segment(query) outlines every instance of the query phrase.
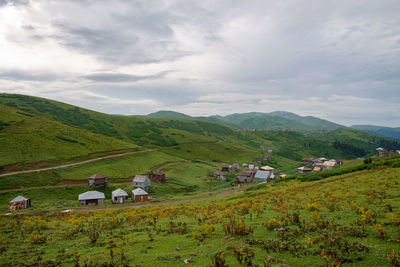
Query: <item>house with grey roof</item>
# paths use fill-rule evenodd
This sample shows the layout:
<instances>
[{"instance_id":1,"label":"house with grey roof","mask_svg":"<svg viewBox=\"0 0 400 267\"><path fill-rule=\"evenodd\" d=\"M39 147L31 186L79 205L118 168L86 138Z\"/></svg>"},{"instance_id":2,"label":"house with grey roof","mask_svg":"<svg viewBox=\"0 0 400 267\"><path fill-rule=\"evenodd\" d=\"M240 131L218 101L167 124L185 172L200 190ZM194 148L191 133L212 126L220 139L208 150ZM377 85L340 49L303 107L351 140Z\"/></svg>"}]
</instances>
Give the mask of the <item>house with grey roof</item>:
<instances>
[{"instance_id":1,"label":"house with grey roof","mask_svg":"<svg viewBox=\"0 0 400 267\"><path fill-rule=\"evenodd\" d=\"M133 180L133 186L136 188L140 188L146 190L150 187L150 180L148 176L140 175L136 175Z\"/></svg>"},{"instance_id":2,"label":"house with grey roof","mask_svg":"<svg viewBox=\"0 0 400 267\"><path fill-rule=\"evenodd\" d=\"M24 209L28 208L31 206L31 202L30 198L27 198L23 196L17 196L16 198L12 199L9 203L9 210L13 210Z\"/></svg>"},{"instance_id":3,"label":"house with grey roof","mask_svg":"<svg viewBox=\"0 0 400 267\"><path fill-rule=\"evenodd\" d=\"M105 197L104 193L96 191L88 191L86 192L78 195L78 202L79 206L94 205L103 205L104 203Z\"/></svg>"},{"instance_id":4,"label":"house with grey roof","mask_svg":"<svg viewBox=\"0 0 400 267\"><path fill-rule=\"evenodd\" d=\"M129 197L126 191L125 191L121 189L117 189L113 191L112 192L112 203L115 204L120 204L125 203L129 201Z\"/></svg>"},{"instance_id":5,"label":"house with grey roof","mask_svg":"<svg viewBox=\"0 0 400 267\"><path fill-rule=\"evenodd\" d=\"M261 182L272 182L276 179L275 178L273 171L258 170L254 177L256 181Z\"/></svg>"}]
</instances>

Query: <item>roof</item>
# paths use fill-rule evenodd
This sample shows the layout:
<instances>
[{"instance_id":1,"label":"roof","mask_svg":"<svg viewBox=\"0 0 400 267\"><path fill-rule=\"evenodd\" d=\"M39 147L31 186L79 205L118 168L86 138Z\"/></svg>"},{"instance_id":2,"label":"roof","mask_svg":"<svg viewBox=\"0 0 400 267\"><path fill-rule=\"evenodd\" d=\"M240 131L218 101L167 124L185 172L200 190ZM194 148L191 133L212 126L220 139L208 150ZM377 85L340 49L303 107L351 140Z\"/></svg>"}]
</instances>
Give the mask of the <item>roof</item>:
<instances>
[{"instance_id":1,"label":"roof","mask_svg":"<svg viewBox=\"0 0 400 267\"><path fill-rule=\"evenodd\" d=\"M160 175L165 175L162 171L156 170L152 172L151 173L151 174Z\"/></svg>"},{"instance_id":2,"label":"roof","mask_svg":"<svg viewBox=\"0 0 400 267\"><path fill-rule=\"evenodd\" d=\"M127 192L123 190L118 188L119 189L117 189L113 191L112 190L112 195L115 196L128 196Z\"/></svg>"},{"instance_id":3,"label":"roof","mask_svg":"<svg viewBox=\"0 0 400 267\"><path fill-rule=\"evenodd\" d=\"M88 178L95 179L100 179L107 178L99 174L95 174L91 176Z\"/></svg>"},{"instance_id":4,"label":"roof","mask_svg":"<svg viewBox=\"0 0 400 267\"><path fill-rule=\"evenodd\" d=\"M148 177L143 175L136 175L133 180L133 182L145 182Z\"/></svg>"},{"instance_id":5,"label":"roof","mask_svg":"<svg viewBox=\"0 0 400 267\"><path fill-rule=\"evenodd\" d=\"M78 200L82 200L99 199L105 199L105 197L104 193L96 191L87 191L87 192L80 194L79 195Z\"/></svg>"},{"instance_id":6,"label":"roof","mask_svg":"<svg viewBox=\"0 0 400 267\"><path fill-rule=\"evenodd\" d=\"M235 167L239 167L239 164L236 163L231 166Z\"/></svg>"},{"instance_id":7,"label":"roof","mask_svg":"<svg viewBox=\"0 0 400 267\"><path fill-rule=\"evenodd\" d=\"M132 190L132 194L137 195L148 195L148 193L142 189L140 188L136 188L138 189Z\"/></svg>"},{"instance_id":8,"label":"roof","mask_svg":"<svg viewBox=\"0 0 400 267\"><path fill-rule=\"evenodd\" d=\"M263 170L266 171L276 170L275 169L269 166L264 166L260 168Z\"/></svg>"},{"instance_id":9,"label":"roof","mask_svg":"<svg viewBox=\"0 0 400 267\"><path fill-rule=\"evenodd\" d=\"M337 164L335 160L334 162L332 161L327 161L325 162L324 162L323 166L328 167L333 167Z\"/></svg>"},{"instance_id":10,"label":"roof","mask_svg":"<svg viewBox=\"0 0 400 267\"><path fill-rule=\"evenodd\" d=\"M269 178L270 172L268 171L263 171L260 170L255 174L255 178L261 179L265 179Z\"/></svg>"},{"instance_id":11,"label":"roof","mask_svg":"<svg viewBox=\"0 0 400 267\"><path fill-rule=\"evenodd\" d=\"M317 171L318 172L322 170L322 168L320 167L314 167L313 171Z\"/></svg>"},{"instance_id":12,"label":"roof","mask_svg":"<svg viewBox=\"0 0 400 267\"><path fill-rule=\"evenodd\" d=\"M23 201L29 200L30 199L23 196L17 196L17 197L11 200L10 203L22 202Z\"/></svg>"},{"instance_id":13,"label":"roof","mask_svg":"<svg viewBox=\"0 0 400 267\"><path fill-rule=\"evenodd\" d=\"M246 176L250 177L252 174L252 172L250 171L243 171L239 173L238 172L237 176Z\"/></svg>"},{"instance_id":14,"label":"roof","mask_svg":"<svg viewBox=\"0 0 400 267\"><path fill-rule=\"evenodd\" d=\"M304 166L299 168L297 169L299 170L312 170L309 168Z\"/></svg>"},{"instance_id":15,"label":"roof","mask_svg":"<svg viewBox=\"0 0 400 267\"><path fill-rule=\"evenodd\" d=\"M214 176L219 175L225 175L226 177L226 174L225 173L220 171L216 171L215 173L214 171Z\"/></svg>"}]
</instances>

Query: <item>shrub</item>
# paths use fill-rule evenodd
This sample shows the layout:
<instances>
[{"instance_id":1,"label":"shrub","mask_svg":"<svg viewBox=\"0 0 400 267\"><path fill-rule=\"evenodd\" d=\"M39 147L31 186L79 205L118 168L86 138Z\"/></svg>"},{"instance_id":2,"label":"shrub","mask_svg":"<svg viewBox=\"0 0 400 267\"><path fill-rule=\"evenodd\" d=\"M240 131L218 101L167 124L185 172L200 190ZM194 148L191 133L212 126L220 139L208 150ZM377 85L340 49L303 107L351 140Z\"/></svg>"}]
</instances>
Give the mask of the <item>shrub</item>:
<instances>
[{"instance_id":1,"label":"shrub","mask_svg":"<svg viewBox=\"0 0 400 267\"><path fill-rule=\"evenodd\" d=\"M282 222L277 219L273 218L268 221L263 223L264 227L265 227L269 230L270 230L282 227Z\"/></svg>"}]
</instances>

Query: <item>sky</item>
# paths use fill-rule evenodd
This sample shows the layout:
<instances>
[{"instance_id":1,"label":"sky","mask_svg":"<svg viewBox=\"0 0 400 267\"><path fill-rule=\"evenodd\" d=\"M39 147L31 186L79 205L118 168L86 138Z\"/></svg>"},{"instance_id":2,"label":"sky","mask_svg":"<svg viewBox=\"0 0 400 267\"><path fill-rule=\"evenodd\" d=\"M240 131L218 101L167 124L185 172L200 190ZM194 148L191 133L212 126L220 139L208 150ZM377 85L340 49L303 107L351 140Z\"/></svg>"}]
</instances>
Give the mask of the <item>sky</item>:
<instances>
[{"instance_id":1,"label":"sky","mask_svg":"<svg viewBox=\"0 0 400 267\"><path fill-rule=\"evenodd\" d=\"M172 110L194 116L223 115L248 112L269 112L280 110L318 117L349 126L355 124L368 124L400 127L400 0L354 0L332 1L308 0L254 0L250 1L226 0L139 1L89 0L51 1L33 0L0 0L0 92L34 95L60 101L111 114L141 115L161 110Z\"/></svg>"}]
</instances>

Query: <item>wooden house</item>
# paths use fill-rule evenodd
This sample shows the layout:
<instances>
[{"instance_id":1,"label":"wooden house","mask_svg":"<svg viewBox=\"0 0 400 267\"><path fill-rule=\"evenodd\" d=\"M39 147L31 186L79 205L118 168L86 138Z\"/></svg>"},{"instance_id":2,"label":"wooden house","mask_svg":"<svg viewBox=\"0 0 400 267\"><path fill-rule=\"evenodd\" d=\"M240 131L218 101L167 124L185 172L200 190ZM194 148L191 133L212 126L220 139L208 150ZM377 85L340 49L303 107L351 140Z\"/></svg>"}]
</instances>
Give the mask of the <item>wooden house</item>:
<instances>
[{"instance_id":1,"label":"wooden house","mask_svg":"<svg viewBox=\"0 0 400 267\"><path fill-rule=\"evenodd\" d=\"M226 181L227 177L226 173L219 171L215 172L214 173L214 177L219 180Z\"/></svg>"},{"instance_id":2,"label":"wooden house","mask_svg":"<svg viewBox=\"0 0 400 267\"><path fill-rule=\"evenodd\" d=\"M229 166L225 165L224 165L222 166L221 167L221 171L224 172L229 172Z\"/></svg>"},{"instance_id":3,"label":"wooden house","mask_svg":"<svg viewBox=\"0 0 400 267\"><path fill-rule=\"evenodd\" d=\"M29 208L31 205L31 201L30 199L23 196L17 196L16 198L12 199L9 203L9 210L16 210Z\"/></svg>"},{"instance_id":4,"label":"wooden house","mask_svg":"<svg viewBox=\"0 0 400 267\"><path fill-rule=\"evenodd\" d=\"M88 178L88 186L91 188L98 188L107 187L108 185L108 178L103 176L99 174L95 174Z\"/></svg>"},{"instance_id":5,"label":"wooden house","mask_svg":"<svg viewBox=\"0 0 400 267\"><path fill-rule=\"evenodd\" d=\"M336 161L337 160L331 160L329 161L325 161L323 164L323 169L331 169L337 167L338 165Z\"/></svg>"},{"instance_id":6,"label":"wooden house","mask_svg":"<svg viewBox=\"0 0 400 267\"><path fill-rule=\"evenodd\" d=\"M312 169L304 166L299 168L298 167L297 172L298 174L302 174L307 173L312 171Z\"/></svg>"},{"instance_id":7,"label":"wooden house","mask_svg":"<svg viewBox=\"0 0 400 267\"><path fill-rule=\"evenodd\" d=\"M386 149L382 148L377 148L376 150L378 153L380 158L381 157L387 157L388 155L388 151Z\"/></svg>"},{"instance_id":8,"label":"wooden house","mask_svg":"<svg viewBox=\"0 0 400 267\"><path fill-rule=\"evenodd\" d=\"M156 170L157 171L154 171L149 174L149 178L151 182L164 182L166 177L164 173L160 171Z\"/></svg>"},{"instance_id":9,"label":"wooden house","mask_svg":"<svg viewBox=\"0 0 400 267\"><path fill-rule=\"evenodd\" d=\"M89 191L79 195L78 200L78 202L79 206L94 205L100 205L104 204L105 197L104 193L96 191Z\"/></svg>"},{"instance_id":10,"label":"wooden house","mask_svg":"<svg viewBox=\"0 0 400 267\"><path fill-rule=\"evenodd\" d=\"M137 188L140 188L146 190L150 187L150 182L151 184L149 177L142 175L136 175L133 180L133 186Z\"/></svg>"},{"instance_id":11,"label":"wooden house","mask_svg":"<svg viewBox=\"0 0 400 267\"><path fill-rule=\"evenodd\" d=\"M248 183L254 181L254 178L255 172L251 171L242 171L236 175L236 183Z\"/></svg>"},{"instance_id":12,"label":"wooden house","mask_svg":"<svg viewBox=\"0 0 400 267\"><path fill-rule=\"evenodd\" d=\"M239 169L239 164L236 163L232 165L231 170L232 171L238 171Z\"/></svg>"},{"instance_id":13,"label":"wooden house","mask_svg":"<svg viewBox=\"0 0 400 267\"><path fill-rule=\"evenodd\" d=\"M316 158L312 157L310 158L306 158L302 159L302 164L307 165L313 165L316 160Z\"/></svg>"},{"instance_id":14,"label":"wooden house","mask_svg":"<svg viewBox=\"0 0 400 267\"><path fill-rule=\"evenodd\" d=\"M125 203L129 201L129 197L126 191L125 191L121 189L117 189L113 191L112 192L112 203L115 204L120 204Z\"/></svg>"},{"instance_id":15,"label":"wooden house","mask_svg":"<svg viewBox=\"0 0 400 267\"><path fill-rule=\"evenodd\" d=\"M132 190L132 198L133 202L140 202L147 201L148 199L148 193L142 189L140 188L136 188L138 189Z\"/></svg>"}]
</instances>

